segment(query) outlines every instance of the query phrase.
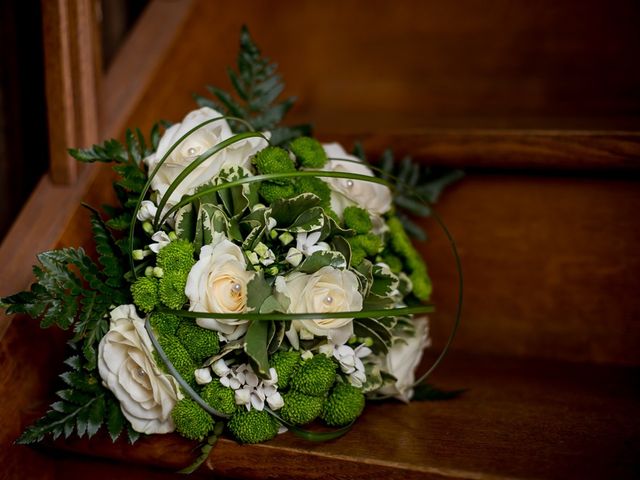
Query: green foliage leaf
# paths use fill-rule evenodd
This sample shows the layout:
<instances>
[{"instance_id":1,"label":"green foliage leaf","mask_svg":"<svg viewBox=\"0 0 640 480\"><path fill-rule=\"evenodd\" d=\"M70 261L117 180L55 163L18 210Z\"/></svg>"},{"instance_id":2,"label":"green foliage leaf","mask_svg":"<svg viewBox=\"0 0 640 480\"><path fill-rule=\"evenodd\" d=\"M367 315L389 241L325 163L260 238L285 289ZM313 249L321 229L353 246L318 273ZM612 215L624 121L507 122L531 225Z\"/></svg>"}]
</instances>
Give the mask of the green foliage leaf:
<instances>
[{"instance_id":1,"label":"green foliage leaf","mask_svg":"<svg viewBox=\"0 0 640 480\"><path fill-rule=\"evenodd\" d=\"M308 257L298 266L297 270L307 274L314 273L325 266L329 266L340 269L346 268L347 264L345 257L341 253L334 251L318 251Z\"/></svg>"},{"instance_id":2,"label":"green foliage leaf","mask_svg":"<svg viewBox=\"0 0 640 480\"><path fill-rule=\"evenodd\" d=\"M114 139L110 139L101 144L97 144L85 149L78 149L70 148L68 151L71 156L78 161L85 163L101 162L108 163L114 162L121 163L127 161L126 151L121 143Z\"/></svg>"},{"instance_id":3,"label":"green foliage leaf","mask_svg":"<svg viewBox=\"0 0 640 480\"><path fill-rule=\"evenodd\" d=\"M324 219L325 219L324 213L321 207L313 207L300 214L292 224L286 229L292 233L310 232L321 229L325 223Z\"/></svg>"},{"instance_id":4,"label":"green foliage leaf","mask_svg":"<svg viewBox=\"0 0 640 480\"><path fill-rule=\"evenodd\" d=\"M259 131L270 130L273 134L271 143L276 145L287 142L302 135L308 135L310 131L310 125L302 125L294 127L276 128L295 102L295 98L291 97L277 101L284 88L281 76L277 72L277 65L273 63L266 57L262 56L260 50L251 37L247 28L243 26L241 31L240 48L237 60L237 71L228 68L228 74L235 96L215 86L207 87L213 98L209 98L198 95L193 96L200 107L209 106L227 115L242 118L251 124L254 130ZM235 131L246 131L247 127L239 123L235 125L231 123Z\"/></svg>"},{"instance_id":5,"label":"green foliage leaf","mask_svg":"<svg viewBox=\"0 0 640 480\"><path fill-rule=\"evenodd\" d=\"M122 258L114 239L105 223L96 210L89 208L92 212L91 219L91 224L97 251L99 255L99 261L103 268L103 271L107 278L105 282L108 286L115 288L120 288L123 284L123 276L125 271ZM119 305L127 300L120 295L112 301Z\"/></svg>"},{"instance_id":6,"label":"green foliage leaf","mask_svg":"<svg viewBox=\"0 0 640 480\"><path fill-rule=\"evenodd\" d=\"M247 283L247 305L248 311L254 311L259 312L264 302L272 293L272 288L264 278L263 272L260 272L255 274L253 278Z\"/></svg>"},{"instance_id":7,"label":"green foliage leaf","mask_svg":"<svg viewBox=\"0 0 640 480\"><path fill-rule=\"evenodd\" d=\"M263 378L269 378L268 339L269 322L260 320L252 320L247 330L245 340L244 349L249 358L253 368L257 375Z\"/></svg>"},{"instance_id":8,"label":"green foliage leaf","mask_svg":"<svg viewBox=\"0 0 640 480\"><path fill-rule=\"evenodd\" d=\"M308 193L304 193L292 198L279 200L271 204L271 216L277 221L278 229L285 229L294 223L299 216L311 209L319 206L321 201L319 197L314 194Z\"/></svg>"},{"instance_id":9,"label":"green foliage leaf","mask_svg":"<svg viewBox=\"0 0 640 480\"><path fill-rule=\"evenodd\" d=\"M50 409L44 416L26 429L16 442L20 444L31 444L42 440L46 435L50 435L55 439L62 435L67 438L75 432L80 437L86 436L90 438L96 434L105 423L113 440L116 439L127 423L119 407L119 403L108 389L104 388L95 374L87 373L82 366L80 357L76 355L69 358L64 362L72 369L59 376L68 387L56 393L58 400L51 404Z\"/></svg>"}]
</instances>

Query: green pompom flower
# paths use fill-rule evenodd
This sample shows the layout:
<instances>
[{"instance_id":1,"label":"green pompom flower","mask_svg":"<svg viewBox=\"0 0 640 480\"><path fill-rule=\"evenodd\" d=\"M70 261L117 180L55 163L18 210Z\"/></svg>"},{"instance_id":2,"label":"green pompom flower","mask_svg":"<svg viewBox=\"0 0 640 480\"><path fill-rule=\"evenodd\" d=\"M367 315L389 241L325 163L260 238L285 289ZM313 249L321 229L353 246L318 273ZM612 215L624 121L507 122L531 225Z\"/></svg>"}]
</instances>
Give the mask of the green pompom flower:
<instances>
[{"instance_id":1,"label":"green pompom flower","mask_svg":"<svg viewBox=\"0 0 640 480\"><path fill-rule=\"evenodd\" d=\"M194 401L189 398L185 398L177 402L171 413L177 432L184 437L193 440L202 441L213 428L214 422L210 414L208 413Z\"/></svg>"},{"instance_id":2,"label":"green pompom flower","mask_svg":"<svg viewBox=\"0 0 640 480\"><path fill-rule=\"evenodd\" d=\"M157 333L159 335L174 335L180 323L180 319L178 316L171 314L158 312L154 312L150 317L150 323L153 328Z\"/></svg>"},{"instance_id":3,"label":"green pompom flower","mask_svg":"<svg viewBox=\"0 0 640 480\"><path fill-rule=\"evenodd\" d=\"M323 396L330 390L335 380L337 366L335 362L324 354L318 354L303 363L293 375L290 381L291 389L307 395L316 396Z\"/></svg>"},{"instance_id":4,"label":"green pompom flower","mask_svg":"<svg viewBox=\"0 0 640 480\"><path fill-rule=\"evenodd\" d=\"M191 320L186 320L181 323L176 334L178 338L183 345L197 364L201 363L206 359L218 353L219 349L219 337L216 331L211 330L200 327Z\"/></svg>"},{"instance_id":5,"label":"green pompom flower","mask_svg":"<svg viewBox=\"0 0 640 480\"><path fill-rule=\"evenodd\" d=\"M260 174L268 174L294 172L296 171L295 165L287 151L279 147L269 146L258 152L253 158L253 163ZM275 182L280 182L283 180L278 180Z\"/></svg>"},{"instance_id":6,"label":"green pompom flower","mask_svg":"<svg viewBox=\"0 0 640 480\"><path fill-rule=\"evenodd\" d=\"M329 396L325 404L320 418L330 426L339 427L350 423L360 416L365 406L365 397L361 390L348 384L337 384Z\"/></svg>"},{"instance_id":7,"label":"green pompom flower","mask_svg":"<svg viewBox=\"0 0 640 480\"><path fill-rule=\"evenodd\" d=\"M270 204L280 199L286 199L294 197L296 194L296 190L294 184L290 182L285 184L280 184L269 181L264 181L260 186L259 192L263 199Z\"/></svg>"},{"instance_id":8,"label":"green pompom flower","mask_svg":"<svg viewBox=\"0 0 640 480\"><path fill-rule=\"evenodd\" d=\"M188 274L195 263L194 256L195 251L192 243L186 240L174 240L162 248L157 255L157 266L163 269L165 275L168 273L177 273Z\"/></svg>"},{"instance_id":9,"label":"green pompom flower","mask_svg":"<svg viewBox=\"0 0 640 480\"><path fill-rule=\"evenodd\" d=\"M277 383L279 388L283 389L287 388L291 377L298 367L300 363L300 352L296 351L279 351L272 355L270 362L270 367L273 367L276 371L278 379Z\"/></svg>"},{"instance_id":10,"label":"green pompom flower","mask_svg":"<svg viewBox=\"0 0 640 480\"><path fill-rule=\"evenodd\" d=\"M296 194L309 193L317 195L321 199L320 206L326 210L330 209L331 201L331 190L328 184L320 178L314 177L299 177L296 182Z\"/></svg>"},{"instance_id":11,"label":"green pompom flower","mask_svg":"<svg viewBox=\"0 0 640 480\"><path fill-rule=\"evenodd\" d=\"M283 395L284 406L278 411L284 420L294 425L303 425L309 423L318 417L322 412L325 401L325 396L316 396L306 395L297 391L292 391Z\"/></svg>"},{"instance_id":12,"label":"green pompom flower","mask_svg":"<svg viewBox=\"0 0 640 480\"><path fill-rule=\"evenodd\" d=\"M392 217L387 220L387 224L389 228L391 246L396 253L405 259L406 264L411 272L410 276L413 286L412 293L419 299L424 301L428 300L431 294L432 288L426 265L420 254L416 250L413 246L400 220L396 217Z\"/></svg>"},{"instance_id":13,"label":"green pompom flower","mask_svg":"<svg viewBox=\"0 0 640 480\"><path fill-rule=\"evenodd\" d=\"M322 146L317 140L309 137L300 137L295 139L290 143L289 148L295 155L302 166L309 168L318 169L324 167L328 160L327 155Z\"/></svg>"},{"instance_id":14,"label":"green pompom flower","mask_svg":"<svg viewBox=\"0 0 640 480\"><path fill-rule=\"evenodd\" d=\"M223 386L218 379L215 379L205 386L202 391L201 394L202 399L212 407L220 412L230 415L234 413L236 409L235 398L234 392L231 388Z\"/></svg>"},{"instance_id":15,"label":"green pompom flower","mask_svg":"<svg viewBox=\"0 0 640 480\"><path fill-rule=\"evenodd\" d=\"M357 206L349 206L344 209L343 214L344 223L346 227L354 230L358 234L366 234L371 232L373 225L370 217L367 211Z\"/></svg>"},{"instance_id":16,"label":"green pompom flower","mask_svg":"<svg viewBox=\"0 0 640 480\"><path fill-rule=\"evenodd\" d=\"M149 277L140 277L131 285L130 289L134 303L139 309L145 312L150 312L157 306L158 300L158 283L157 279Z\"/></svg>"},{"instance_id":17,"label":"green pompom flower","mask_svg":"<svg viewBox=\"0 0 640 480\"><path fill-rule=\"evenodd\" d=\"M169 308L176 310L180 310L187 300L185 292L187 277L187 272L167 272L160 280L159 285L159 294L161 302Z\"/></svg>"},{"instance_id":18,"label":"green pompom flower","mask_svg":"<svg viewBox=\"0 0 640 480\"><path fill-rule=\"evenodd\" d=\"M161 335L158 339L160 345L166 356L183 379L191 385L195 385L195 371L197 367L186 348L185 348L175 336L169 335ZM164 365L161 361L157 364Z\"/></svg>"},{"instance_id":19,"label":"green pompom flower","mask_svg":"<svg viewBox=\"0 0 640 480\"><path fill-rule=\"evenodd\" d=\"M278 429L278 425L273 417L263 410L261 411L254 409L247 411L243 409L238 409L231 417L227 425L229 430L237 440L238 442L246 444L260 443L269 440L277 435Z\"/></svg>"}]
</instances>

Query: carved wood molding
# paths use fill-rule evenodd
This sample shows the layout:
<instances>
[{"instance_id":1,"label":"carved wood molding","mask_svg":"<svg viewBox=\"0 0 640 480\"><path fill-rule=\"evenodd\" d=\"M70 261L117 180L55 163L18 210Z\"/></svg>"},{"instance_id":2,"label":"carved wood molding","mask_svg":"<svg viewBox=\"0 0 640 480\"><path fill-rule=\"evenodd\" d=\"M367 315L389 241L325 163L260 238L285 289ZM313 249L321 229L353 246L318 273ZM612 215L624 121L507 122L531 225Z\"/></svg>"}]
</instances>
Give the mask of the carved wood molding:
<instances>
[{"instance_id":1,"label":"carved wood molding","mask_svg":"<svg viewBox=\"0 0 640 480\"><path fill-rule=\"evenodd\" d=\"M45 78L49 132L50 156L50 175L55 184L72 184L77 178L77 164L67 153L67 147L75 145L88 145L98 140L98 90L100 78L100 68L97 20L95 10L95 3L91 0L42 0L43 38L45 54Z\"/></svg>"}]
</instances>

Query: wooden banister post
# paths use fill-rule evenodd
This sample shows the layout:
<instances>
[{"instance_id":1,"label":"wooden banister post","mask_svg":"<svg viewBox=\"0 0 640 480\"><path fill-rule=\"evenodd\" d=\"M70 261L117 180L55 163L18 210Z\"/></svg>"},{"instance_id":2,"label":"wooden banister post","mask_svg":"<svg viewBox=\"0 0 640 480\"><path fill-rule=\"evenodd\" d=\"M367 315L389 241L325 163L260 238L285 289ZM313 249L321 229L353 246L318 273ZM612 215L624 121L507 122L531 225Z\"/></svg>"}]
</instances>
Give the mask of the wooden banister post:
<instances>
[{"instance_id":1,"label":"wooden banister post","mask_svg":"<svg viewBox=\"0 0 640 480\"><path fill-rule=\"evenodd\" d=\"M77 176L77 166L75 161L68 156L67 148L77 146L86 146L98 140L98 92L101 73L99 54L99 39L95 0L42 0L43 39L45 54L45 74L50 156L50 175L55 184L72 184Z\"/></svg>"}]
</instances>

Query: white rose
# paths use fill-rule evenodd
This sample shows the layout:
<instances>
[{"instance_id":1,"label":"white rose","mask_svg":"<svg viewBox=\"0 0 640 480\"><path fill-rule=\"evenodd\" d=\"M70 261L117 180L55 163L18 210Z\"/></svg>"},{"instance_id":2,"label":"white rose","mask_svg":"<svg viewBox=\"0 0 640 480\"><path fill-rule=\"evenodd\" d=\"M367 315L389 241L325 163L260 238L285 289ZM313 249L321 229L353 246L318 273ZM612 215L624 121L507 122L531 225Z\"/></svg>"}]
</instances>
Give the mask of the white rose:
<instances>
[{"instance_id":1,"label":"white rose","mask_svg":"<svg viewBox=\"0 0 640 480\"><path fill-rule=\"evenodd\" d=\"M114 309L111 313L110 329L102 339L99 345L98 360L98 369L106 387L113 392L120 403L122 412L136 431L147 434L172 432L175 427L170 413L178 399L182 398L177 381L171 376L161 372L155 362L152 353L153 349L152 344L144 325L144 321L137 314L134 305L123 305Z\"/></svg>"},{"instance_id":2,"label":"white rose","mask_svg":"<svg viewBox=\"0 0 640 480\"><path fill-rule=\"evenodd\" d=\"M275 284L277 295L282 295L288 298L289 302L287 313L318 313L352 311L358 311L362 309L363 300L358 288L358 281L356 275L347 270L340 270L326 265L311 275L296 272L284 277L277 277ZM352 318L337 318L335 319L301 320L293 320L289 331L287 335L295 349L299 348L298 335L303 336L307 333L328 338L333 344L340 345L345 344L353 333Z\"/></svg>"},{"instance_id":3,"label":"white rose","mask_svg":"<svg viewBox=\"0 0 640 480\"><path fill-rule=\"evenodd\" d=\"M234 136L225 118L212 122L200 128L191 134L177 146L164 162L152 180L151 187L162 195L166 192L173 180L192 162L200 155L220 142ZM195 187L208 182L216 176L223 167L240 165L245 168L250 167L250 157L267 144L266 140L256 137L237 142L210 157L187 176L171 195L169 199L169 205L176 204L183 195L191 193ZM149 156L144 160L151 172L169 150L182 136L202 122L223 116L219 112L207 107L192 111L186 115L182 122L175 124L168 128L160 140L157 151Z\"/></svg>"},{"instance_id":4,"label":"white rose","mask_svg":"<svg viewBox=\"0 0 640 480\"><path fill-rule=\"evenodd\" d=\"M392 196L389 188L383 185L371 182L359 180L351 180L344 178L326 178L324 179L332 188L331 205L334 211L341 217L345 208L352 205L356 205L367 210L374 215L381 215L387 212L391 207ZM347 154L341 145L337 143L323 144L324 150L329 158L346 159L356 161L356 163L340 160L329 160L323 169L329 171L360 174L374 177L374 173L355 156Z\"/></svg>"},{"instance_id":5,"label":"white rose","mask_svg":"<svg viewBox=\"0 0 640 480\"><path fill-rule=\"evenodd\" d=\"M421 361L424 348L430 345L428 326L428 320L426 316L414 319L415 329L415 336L402 339L407 342L398 342L392 346L385 358L386 366L385 370L396 377L397 381L391 385L387 385L380 390L380 393L392 396L407 403L413 395L413 386L415 382L415 371Z\"/></svg>"},{"instance_id":6,"label":"white rose","mask_svg":"<svg viewBox=\"0 0 640 480\"><path fill-rule=\"evenodd\" d=\"M254 273L246 270L246 261L239 247L220 235L213 244L202 247L199 260L192 268L188 275L185 292L190 301L190 310L217 313L246 313L247 284L253 277ZM195 321L201 327L220 332L226 340L233 340L239 338L246 332L248 320L199 318Z\"/></svg>"}]
</instances>

